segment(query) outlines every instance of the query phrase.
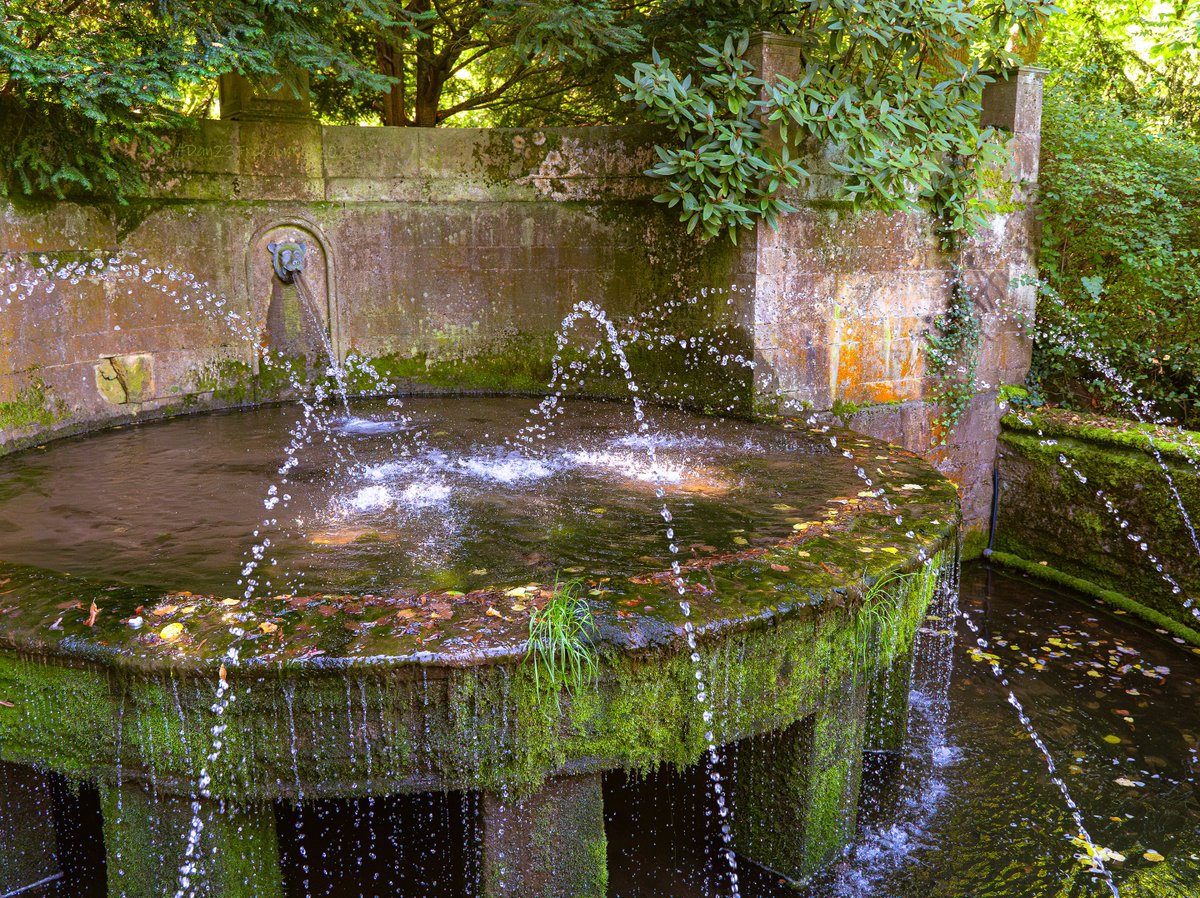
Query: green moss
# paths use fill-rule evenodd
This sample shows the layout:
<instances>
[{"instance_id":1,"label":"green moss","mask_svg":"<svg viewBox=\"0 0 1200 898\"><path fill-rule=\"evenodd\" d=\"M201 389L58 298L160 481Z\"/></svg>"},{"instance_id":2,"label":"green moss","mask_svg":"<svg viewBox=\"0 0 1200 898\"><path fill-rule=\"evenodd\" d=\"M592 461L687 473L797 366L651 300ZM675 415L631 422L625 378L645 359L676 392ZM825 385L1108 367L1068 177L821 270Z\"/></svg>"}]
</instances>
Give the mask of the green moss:
<instances>
[{"instance_id":1,"label":"green moss","mask_svg":"<svg viewBox=\"0 0 1200 898\"><path fill-rule=\"evenodd\" d=\"M964 534L963 544L961 552L961 558L964 562L981 558L990 538L988 532L984 530L970 530Z\"/></svg>"},{"instance_id":2,"label":"green moss","mask_svg":"<svg viewBox=\"0 0 1200 898\"><path fill-rule=\"evenodd\" d=\"M13 400L0 403L0 430L14 430L32 426L49 427L66 417L67 411L64 403L56 398L47 384L39 377L34 377L30 385L19 391Z\"/></svg>"},{"instance_id":3,"label":"green moss","mask_svg":"<svg viewBox=\"0 0 1200 898\"><path fill-rule=\"evenodd\" d=\"M297 382L303 388L316 382L308 360L303 357L285 357L273 356L270 361L261 361L256 369L241 359L222 359L191 370L192 393L209 393L216 404L238 406L278 400L293 397ZM189 397L194 405L199 400ZM185 407L189 400L184 398Z\"/></svg>"},{"instance_id":4,"label":"green moss","mask_svg":"<svg viewBox=\"0 0 1200 898\"><path fill-rule=\"evenodd\" d=\"M52 769L72 777L88 780L96 775L98 766L111 765L116 752L118 710L113 701L107 675L99 669L65 666L15 654L0 652L0 724L0 759Z\"/></svg>"},{"instance_id":5,"label":"green moss","mask_svg":"<svg viewBox=\"0 0 1200 898\"><path fill-rule=\"evenodd\" d=\"M680 646L644 654L606 650L597 687L549 701L544 689L539 692L530 668L522 664L455 669L362 670L344 674L282 670L241 681L238 697L226 714L225 750L211 769L214 795L244 802L260 800L297 778L329 794L395 790L412 781L435 781L454 788L533 790L555 771L584 760L603 768L651 769L664 762L683 767L698 762L706 746L705 727L696 711L695 674L698 669L709 687L720 742L732 742L761 731L785 727L823 707L846 682L862 684L907 651L926 602L922 578L896 580L888 624L861 627L862 598L805 607L772 623L719 637L701 635L698 666ZM2 694L24 696L16 709L0 708L2 751L13 760L34 758L71 774L86 775L99 759L112 759L119 739L126 768L146 770L163 782L193 777L195 761L209 753L215 678L110 674L99 668L65 668L0 654ZM304 721L347 721L343 727L307 727ZM365 728L373 734L369 749L358 736Z\"/></svg>"},{"instance_id":6,"label":"green moss","mask_svg":"<svg viewBox=\"0 0 1200 898\"><path fill-rule=\"evenodd\" d=\"M101 793L109 894L132 898L157 898L174 893L185 858L183 852L193 816L192 799L159 791L152 795L134 783L103 787ZM219 808L213 804L202 810L201 846L204 859L202 874L194 877L196 898L281 898L283 893L274 816L270 805L261 805L251 811L227 805Z\"/></svg>"},{"instance_id":7,"label":"green moss","mask_svg":"<svg viewBox=\"0 0 1200 898\"><path fill-rule=\"evenodd\" d=\"M1134 597L1139 606L1190 630L1196 623L1184 599L1200 597L1200 559L1178 507L1175 491L1193 515L1200 506L1200 478L1193 467L1162 442L1162 465L1147 448L1147 435L1134 425L1123 431L1118 423L1050 412L1039 418L1044 426L1042 435L1028 424L1006 422L1001 437L1002 494L995 548L1009 555L1048 564L1066 574L1116 594ZM1176 594L1162 573L1169 574L1180 586L1183 594ZM1111 501L1118 514L1109 511L1099 494ZM1123 529L1117 519L1129 522Z\"/></svg>"},{"instance_id":8,"label":"green moss","mask_svg":"<svg viewBox=\"0 0 1200 898\"><path fill-rule=\"evenodd\" d=\"M1087 580L1066 573L1046 564L1038 563L1004 552L994 552L990 559L994 564L1023 573L1040 581L1067 589L1135 615L1159 628L1196 646L1200 646L1200 632L1165 615L1119 592L1104 588Z\"/></svg>"}]
</instances>

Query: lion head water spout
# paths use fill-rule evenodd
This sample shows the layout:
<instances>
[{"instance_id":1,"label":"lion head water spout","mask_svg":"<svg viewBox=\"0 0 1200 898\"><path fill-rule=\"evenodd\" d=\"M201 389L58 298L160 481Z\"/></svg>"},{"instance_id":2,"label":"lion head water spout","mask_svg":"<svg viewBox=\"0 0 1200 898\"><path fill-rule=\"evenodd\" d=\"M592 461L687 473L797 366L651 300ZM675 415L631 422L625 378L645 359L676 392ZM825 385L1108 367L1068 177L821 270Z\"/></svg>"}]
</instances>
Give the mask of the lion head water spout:
<instances>
[{"instance_id":1,"label":"lion head water spout","mask_svg":"<svg viewBox=\"0 0 1200 898\"><path fill-rule=\"evenodd\" d=\"M275 273L281 282L288 284L292 283L297 275L304 271L307 246L303 241L288 241L290 242L269 243L267 248L272 257L272 266Z\"/></svg>"}]
</instances>

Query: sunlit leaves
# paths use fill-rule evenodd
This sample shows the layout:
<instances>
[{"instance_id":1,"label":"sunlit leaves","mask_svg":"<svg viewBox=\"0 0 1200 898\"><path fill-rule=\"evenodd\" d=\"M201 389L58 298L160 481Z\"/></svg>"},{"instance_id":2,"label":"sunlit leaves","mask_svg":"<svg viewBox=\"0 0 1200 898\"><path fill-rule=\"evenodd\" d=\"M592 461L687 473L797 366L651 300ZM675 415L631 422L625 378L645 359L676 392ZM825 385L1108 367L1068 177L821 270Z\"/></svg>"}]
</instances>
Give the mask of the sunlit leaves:
<instances>
[{"instance_id":1,"label":"sunlit leaves","mask_svg":"<svg viewBox=\"0 0 1200 898\"><path fill-rule=\"evenodd\" d=\"M194 120L188 113L211 99L216 77L234 70L255 78L283 79L296 70L376 91L386 86L386 79L340 46L333 29L342 16L351 15L381 23L391 23L387 0L353 0L352 4L290 0L155 0L151 2L92 0L61 6L20 0L8 4L0 24L0 149L18 188L25 192L49 191L61 195L73 186L119 199L140 186L143 170L137 160L165 146L167 133Z\"/></svg>"},{"instance_id":2,"label":"sunlit leaves","mask_svg":"<svg viewBox=\"0 0 1200 898\"><path fill-rule=\"evenodd\" d=\"M786 146L812 141L838 150L833 165L843 178L842 198L905 210L924 202L937 215L947 242L979 228L997 203L983 188L983 175L1003 162L1001 139L991 128L980 128L980 93L991 78L985 71L1006 67L1016 60L1007 47L1014 36L1033 38L1056 7L1040 0L1006 0L990 4L955 1L859 3L853 0L817 0L778 7L747 25L791 33L802 63L799 77L762 81L745 64L746 39L727 39L721 51L702 44L693 81L679 76L670 61L658 58L635 68L633 78L621 80L628 97L672 129L680 144L649 173L670 181L660 200L678 208L690 230L701 224L706 235L742 228L760 217L772 222L787 207L782 195L807 175L763 137L763 127L775 127Z\"/></svg>"}]
</instances>

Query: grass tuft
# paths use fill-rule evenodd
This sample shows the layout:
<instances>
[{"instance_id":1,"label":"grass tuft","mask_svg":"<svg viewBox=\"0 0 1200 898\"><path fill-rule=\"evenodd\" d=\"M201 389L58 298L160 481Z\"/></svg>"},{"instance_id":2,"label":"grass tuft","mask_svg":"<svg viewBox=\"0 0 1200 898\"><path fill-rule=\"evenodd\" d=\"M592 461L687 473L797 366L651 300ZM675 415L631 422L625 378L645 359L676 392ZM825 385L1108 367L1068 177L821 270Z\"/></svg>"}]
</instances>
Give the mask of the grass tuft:
<instances>
[{"instance_id":1,"label":"grass tuft","mask_svg":"<svg viewBox=\"0 0 1200 898\"><path fill-rule=\"evenodd\" d=\"M585 584L579 579L561 581L556 577L552 595L545 605L531 614L526 662L532 661L535 686L539 694L545 689L556 696L564 688L569 692L581 690L593 681L598 671L597 655L591 640L594 622L590 606L584 594Z\"/></svg>"}]
</instances>

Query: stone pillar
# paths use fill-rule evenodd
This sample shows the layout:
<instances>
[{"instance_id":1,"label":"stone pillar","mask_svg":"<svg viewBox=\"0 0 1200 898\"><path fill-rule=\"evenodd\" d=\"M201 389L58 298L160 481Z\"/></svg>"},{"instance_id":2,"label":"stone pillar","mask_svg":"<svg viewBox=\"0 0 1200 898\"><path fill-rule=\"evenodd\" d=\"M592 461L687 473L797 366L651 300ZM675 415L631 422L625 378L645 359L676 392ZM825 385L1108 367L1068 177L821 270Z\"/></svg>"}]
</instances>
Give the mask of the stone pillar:
<instances>
[{"instance_id":1,"label":"stone pillar","mask_svg":"<svg viewBox=\"0 0 1200 898\"><path fill-rule=\"evenodd\" d=\"M864 748L869 751L900 752L904 747L907 735L910 705L909 698L911 689L913 666L913 655L911 651L900 654L891 664L883 666L872 675L868 695L866 732Z\"/></svg>"},{"instance_id":2,"label":"stone pillar","mask_svg":"<svg viewBox=\"0 0 1200 898\"><path fill-rule=\"evenodd\" d=\"M222 120L251 121L308 121L312 119L309 86L309 74L305 71L296 71L285 77L281 75L267 79L266 83L258 84L246 77L236 73L227 73L220 76L219 83L220 113Z\"/></svg>"},{"instance_id":3,"label":"stone pillar","mask_svg":"<svg viewBox=\"0 0 1200 898\"><path fill-rule=\"evenodd\" d=\"M137 784L101 788L109 898L159 898L174 895L181 882L180 875L193 817L192 799L162 794L153 795ZM268 804L248 810L206 800L201 803L200 815L203 825L197 847L196 871L189 877L195 898L283 898L282 878L273 811Z\"/></svg>"},{"instance_id":4,"label":"stone pillar","mask_svg":"<svg viewBox=\"0 0 1200 898\"><path fill-rule=\"evenodd\" d=\"M1011 133L1015 139L1012 178L1018 183L1037 184L1040 152L1043 85L1047 69L1031 66L1021 66L1001 73L990 73L995 80L983 89L981 125L994 127Z\"/></svg>"},{"instance_id":5,"label":"stone pillar","mask_svg":"<svg viewBox=\"0 0 1200 898\"><path fill-rule=\"evenodd\" d=\"M0 895L8 895L29 889L37 884L57 880L62 874L57 855L57 845L53 817L53 797L46 777L31 768L0 762Z\"/></svg>"},{"instance_id":6,"label":"stone pillar","mask_svg":"<svg viewBox=\"0 0 1200 898\"><path fill-rule=\"evenodd\" d=\"M866 690L858 687L806 719L786 729L750 738L739 747L736 774L732 784L734 845L737 851L786 879L798 883L825 864L852 839L856 826L858 793L861 779Z\"/></svg>"},{"instance_id":7,"label":"stone pillar","mask_svg":"<svg viewBox=\"0 0 1200 898\"><path fill-rule=\"evenodd\" d=\"M601 775L592 775L549 781L533 795L505 800L493 793L486 793L483 802L482 838L483 898L605 898L607 887L607 855Z\"/></svg>"}]
</instances>

